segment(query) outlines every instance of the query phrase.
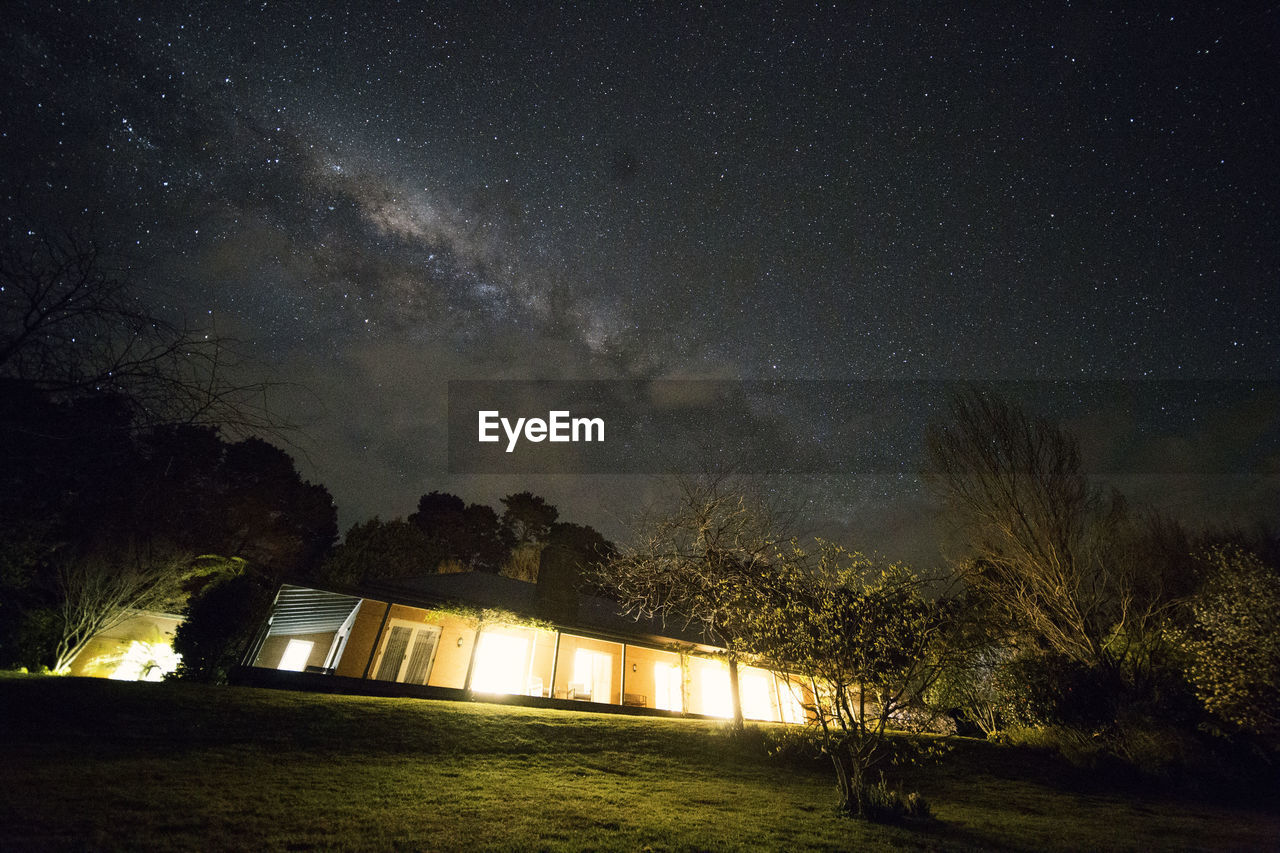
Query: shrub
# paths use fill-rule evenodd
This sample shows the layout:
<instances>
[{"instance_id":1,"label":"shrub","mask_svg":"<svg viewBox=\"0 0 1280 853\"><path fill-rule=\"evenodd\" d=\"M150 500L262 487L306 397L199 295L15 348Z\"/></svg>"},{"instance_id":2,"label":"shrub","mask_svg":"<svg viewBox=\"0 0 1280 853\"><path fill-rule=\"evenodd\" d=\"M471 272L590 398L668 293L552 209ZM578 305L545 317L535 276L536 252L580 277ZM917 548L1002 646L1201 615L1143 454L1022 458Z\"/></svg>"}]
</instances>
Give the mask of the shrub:
<instances>
[{"instance_id":1,"label":"shrub","mask_svg":"<svg viewBox=\"0 0 1280 853\"><path fill-rule=\"evenodd\" d=\"M931 807L926 799L917 792L912 792L904 795L900 787L895 789L888 786L882 774L879 781L867 787L865 805L865 818L878 823L899 823L905 821L927 821L932 819Z\"/></svg>"},{"instance_id":2,"label":"shrub","mask_svg":"<svg viewBox=\"0 0 1280 853\"><path fill-rule=\"evenodd\" d=\"M225 683L230 671L238 664L255 632L268 615L273 599L271 590L256 577L247 574L236 576L212 585L191 601L185 621L177 629L174 640L174 648L183 658L175 674L177 678L215 683Z\"/></svg>"}]
</instances>

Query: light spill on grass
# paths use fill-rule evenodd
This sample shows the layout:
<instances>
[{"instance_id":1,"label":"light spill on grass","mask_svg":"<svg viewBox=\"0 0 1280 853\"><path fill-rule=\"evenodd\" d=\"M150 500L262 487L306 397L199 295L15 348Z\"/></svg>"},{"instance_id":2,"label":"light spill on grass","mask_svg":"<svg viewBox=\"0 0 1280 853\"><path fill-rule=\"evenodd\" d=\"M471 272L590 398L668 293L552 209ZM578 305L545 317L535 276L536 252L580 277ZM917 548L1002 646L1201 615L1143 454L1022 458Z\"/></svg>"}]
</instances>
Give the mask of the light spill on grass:
<instances>
[{"instance_id":1,"label":"light spill on grass","mask_svg":"<svg viewBox=\"0 0 1280 853\"><path fill-rule=\"evenodd\" d=\"M942 821L931 827L875 827L835 816L833 784L824 766L784 766L762 755L757 738L732 739L720 724L457 703L341 697L184 685L133 685L70 679L0 678L0 715L11 735L5 761L13 784L0 789L0 806L9 818L0 837L0 848L147 849L710 850L899 849L1268 848L1280 834L1280 820L1271 815L1064 790L1033 754L970 743L940 767L916 772L910 784L928 797Z\"/></svg>"}]
</instances>

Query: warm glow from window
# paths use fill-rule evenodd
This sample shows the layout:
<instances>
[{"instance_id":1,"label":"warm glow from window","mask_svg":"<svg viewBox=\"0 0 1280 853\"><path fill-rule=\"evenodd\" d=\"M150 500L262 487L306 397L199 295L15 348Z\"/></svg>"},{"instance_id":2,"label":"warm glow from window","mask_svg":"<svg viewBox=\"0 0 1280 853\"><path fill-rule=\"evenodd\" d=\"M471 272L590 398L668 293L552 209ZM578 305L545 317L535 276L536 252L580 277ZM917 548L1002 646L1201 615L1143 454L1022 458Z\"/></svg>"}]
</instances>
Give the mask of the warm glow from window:
<instances>
[{"instance_id":1,"label":"warm glow from window","mask_svg":"<svg viewBox=\"0 0 1280 853\"><path fill-rule=\"evenodd\" d=\"M476 654L475 667L472 679L472 690L480 692L518 694L525 693L525 678L528 659L528 642L526 638L504 634L482 632Z\"/></svg>"},{"instance_id":2,"label":"warm glow from window","mask_svg":"<svg viewBox=\"0 0 1280 853\"><path fill-rule=\"evenodd\" d=\"M680 665L661 662L655 662L654 667L655 697L655 708L678 712L683 711L682 688L682 671Z\"/></svg>"},{"instance_id":3,"label":"warm glow from window","mask_svg":"<svg viewBox=\"0 0 1280 853\"><path fill-rule=\"evenodd\" d=\"M147 681L157 682L176 669L181 660L181 656L175 652L170 644L163 642L152 643L137 641L133 641L110 676L114 680Z\"/></svg>"},{"instance_id":4,"label":"warm glow from window","mask_svg":"<svg viewBox=\"0 0 1280 853\"><path fill-rule=\"evenodd\" d=\"M788 723L799 724L806 722L805 712L801 701L802 687L794 682L786 678L779 678L778 687L783 721Z\"/></svg>"},{"instance_id":5,"label":"warm glow from window","mask_svg":"<svg viewBox=\"0 0 1280 853\"><path fill-rule=\"evenodd\" d=\"M743 713L746 718L761 720L776 720L773 699L773 678L771 673L762 670L743 667L739 673L739 683Z\"/></svg>"},{"instance_id":6,"label":"warm glow from window","mask_svg":"<svg viewBox=\"0 0 1280 853\"><path fill-rule=\"evenodd\" d=\"M310 657L314 644L313 642L291 639L288 643L277 669L291 671L304 671Z\"/></svg>"},{"instance_id":7,"label":"warm glow from window","mask_svg":"<svg viewBox=\"0 0 1280 853\"><path fill-rule=\"evenodd\" d=\"M579 649L575 652L573 672L573 679L569 686L574 689L577 698L589 697L590 701L607 703L611 701L612 663L613 656L607 653L594 651L587 649Z\"/></svg>"},{"instance_id":8,"label":"warm glow from window","mask_svg":"<svg viewBox=\"0 0 1280 853\"><path fill-rule=\"evenodd\" d=\"M723 664L718 665L708 664L700 668L702 707L701 713L706 715L727 718L733 715L733 707L727 666Z\"/></svg>"}]
</instances>

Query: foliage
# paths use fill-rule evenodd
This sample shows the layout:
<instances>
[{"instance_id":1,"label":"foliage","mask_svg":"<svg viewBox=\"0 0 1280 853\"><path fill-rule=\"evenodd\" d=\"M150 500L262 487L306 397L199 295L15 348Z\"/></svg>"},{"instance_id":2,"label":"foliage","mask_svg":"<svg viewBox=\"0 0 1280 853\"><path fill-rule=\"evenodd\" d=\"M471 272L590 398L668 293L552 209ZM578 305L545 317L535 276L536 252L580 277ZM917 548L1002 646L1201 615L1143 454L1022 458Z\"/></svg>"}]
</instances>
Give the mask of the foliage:
<instances>
[{"instance_id":1,"label":"foliage","mask_svg":"<svg viewBox=\"0 0 1280 853\"><path fill-rule=\"evenodd\" d=\"M677 493L672 507L636 524L632 542L600 569L599 580L616 598L624 611L638 618L659 618L664 625L672 621L685 630L694 628L706 642L727 649L734 724L739 729L744 723L738 691L738 654L744 593L760 580L775 549L778 523L774 510L745 484L721 474L676 479Z\"/></svg>"},{"instance_id":2,"label":"foliage","mask_svg":"<svg viewBox=\"0 0 1280 853\"><path fill-rule=\"evenodd\" d=\"M512 535L506 527L500 524L497 515L492 508L481 504L464 505L463 501L455 495L434 491L420 497L417 511L407 520L418 527L428 539L432 548L442 553L444 559L456 559L467 569L497 574L509 554L513 543Z\"/></svg>"},{"instance_id":3,"label":"foliage","mask_svg":"<svg viewBox=\"0 0 1280 853\"><path fill-rule=\"evenodd\" d=\"M539 611L550 618L571 622L576 618L579 595L584 584L583 577L597 571L611 559L614 553L614 546L591 527L563 522L556 522L549 527L539 554L536 595Z\"/></svg>"},{"instance_id":4,"label":"foliage","mask_svg":"<svg viewBox=\"0 0 1280 853\"><path fill-rule=\"evenodd\" d=\"M64 668L88 639L133 607L178 607L192 584L211 570L202 553L247 559L275 573L311 570L336 539L336 515L326 489L301 482L288 455L257 437L230 444L219 435L273 434L286 428L265 405L266 383L240 381L227 339L167 319L141 299L127 268L118 268L101 247L71 235L53 235L34 227L12 228L0 245L0 529L0 628L0 656L10 662Z\"/></svg>"},{"instance_id":5,"label":"foliage","mask_svg":"<svg viewBox=\"0 0 1280 853\"><path fill-rule=\"evenodd\" d=\"M945 503L948 520L963 552L954 566L969 587L984 598L999 631L1014 645L1071 659L1088 668L1123 668L1132 674L1142 671L1153 644L1160 641L1160 619L1174 601L1186 578L1164 576L1171 564L1150 560L1154 544L1175 528L1163 523L1139 524L1118 494L1105 495L1091 486L1083 470L1077 441L1052 423L1030 417L1007 401L976 391L953 399L951 423L931 427L927 437L928 465L925 477Z\"/></svg>"},{"instance_id":6,"label":"foliage","mask_svg":"<svg viewBox=\"0 0 1280 853\"><path fill-rule=\"evenodd\" d=\"M353 525L347 532L342 543L326 561L318 572L317 579L323 583L345 586L356 585L362 582L414 576L434 573L445 554L431 542L418 526L398 518L383 522L376 516L366 522Z\"/></svg>"},{"instance_id":7,"label":"foliage","mask_svg":"<svg viewBox=\"0 0 1280 853\"><path fill-rule=\"evenodd\" d=\"M524 542L514 546L500 570L502 576L531 583L537 583L539 576L540 567L546 543L539 542Z\"/></svg>"},{"instance_id":8,"label":"foliage","mask_svg":"<svg viewBox=\"0 0 1280 853\"><path fill-rule=\"evenodd\" d=\"M1280 573L1253 554L1233 545L1218 545L1199 555L1205 570L1205 582L1189 604L1189 625L1173 634L1187 658L1187 676L1204 707L1228 730L1257 734L1275 740L1280 737Z\"/></svg>"},{"instance_id":9,"label":"foliage","mask_svg":"<svg viewBox=\"0 0 1280 853\"><path fill-rule=\"evenodd\" d=\"M1086 477L1076 440L1050 421L1031 417L1007 401L976 390L953 399L950 422L929 429L927 479L944 502L946 517L959 550L953 565L968 591L966 607L983 620L989 649L986 660L973 660L953 670L943 682L947 697L990 734L1003 727L1063 727L1122 758L1151 731L1188 721L1186 694L1169 626L1195 589L1200 575L1191 556L1190 538L1180 525L1159 515L1134 513L1117 493L1101 493Z\"/></svg>"},{"instance_id":10,"label":"foliage","mask_svg":"<svg viewBox=\"0 0 1280 853\"><path fill-rule=\"evenodd\" d=\"M331 552L338 533L336 508L331 495L323 485L313 484L302 479L291 457L279 448L253 437L227 446L217 476L218 493L204 496L205 504L217 513L222 524L223 552L245 559L260 569L277 577L289 574L306 576L313 572Z\"/></svg>"},{"instance_id":11,"label":"foliage","mask_svg":"<svg viewBox=\"0 0 1280 853\"><path fill-rule=\"evenodd\" d=\"M182 551L154 543L143 546L128 542L125 547L99 550L59 562L57 573L59 631L53 659L53 672L66 672L74 659L95 636L120 624L138 609L171 612L183 610L193 584L208 577L238 569L238 561L208 555L196 557Z\"/></svg>"},{"instance_id":12,"label":"foliage","mask_svg":"<svg viewBox=\"0 0 1280 853\"><path fill-rule=\"evenodd\" d=\"M866 800L867 818L880 823L897 823L905 820L926 821L933 817L929 803L917 791L905 795L900 787L890 788L882 773L880 779L868 787Z\"/></svg>"},{"instance_id":13,"label":"foliage","mask_svg":"<svg viewBox=\"0 0 1280 853\"><path fill-rule=\"evenodd\" d=\"M740 615L745 646L782 668L810 677L819 693L810 710L809 735L835 768L842 810L859 817L875 817L870 805L871 774L890 763L910 759L889 736L890 726L898 725L936 678L947 625L945 607L924 597L922 580L902 564L884 565L830 543L819 542L813 554L793 543L790 551L779 556L773 572L748 597Z\"/></svg>"},{"instance_id":14,"label":"foliage","mask_svg":"<svg viewBox=\"0 0 1280 853\"><path fill-rule=\"evenodd\" d=\"M0 495L4 539L0 545L0 639L2 656L12 663L64 667L95 631L105 630L124 607L180 607L182 596L210 565L201 554L248 560L275 575L308 572L331 545L336 531L336 511L326 489L302 481L287 454L255 438L229 445L210 427L176 426L134 430L126 413L108 398L85 397L58 403L21 386L0 385L0 395L29 404L19 408L0 407L0 445L17 452L3 457L0 476L7 487ZM59 630L51 634L35 628L48 625L47 613L57 613Z\"/></svg>"},{"instance_id":15,"label":"foliage","mask_svg":"<svg viewBox=\"0 0 1280 853\"><path fill-rule=\"evenodd\" d=\"M500 521L512 546L510 552L501 569L502 575L529 582L538 581L542 556L559 514L558 509L541 497L526 491L509 495L501 499L504 509Z\"/></svg>"},{"instance_id":16,"label":"foliage","mask_svg":"<svg viewBox=\"0 0 1280 853\"><path fill-rule=\"evenodd\" d=\"M952 712L960 716L958 729L963 732L963 724L969 723L987 737L992 737L1005 726L1009 711L1004 666L1008 651L993 642L983 646L966 649L962 653L949 656L926 695L927 704L941 712Z\"/></svg>"},{"instance_id":17,"label":"foliage","mask_svg":"<svg viewBox=\"0 0 1280 853\"><path fill-rule=\"evenodd\" d=\"M182 658L174 678L224 684L231 670L241 663L241 659L259 626L263 624L270 612L274 590L266 584L261 576L246 572L225 578L207 587L191 600L185 620L178 626L173 643L174 649Z\"/></svg>"},{"instance_id":18,"label":"foliage","mask_svg":"<svg viewBox=\"0 0 1280 853\"><path fill-rule=\"evenodd\" d=\"M538 543L545 540L559 515L558 509L540 497L526 491L509 495L501 499L504 509L501 519L502 524L510 533L516 544Z\"/></svg>"},{"instance_id":19,"label":"foliage","mask_svg":"<svg viewBox=\"0 0 1280 853\"><path fill-rule=\"evenodd\" d=\"M1004 718L1013 726L1054 726L1067 727L1091 737L1103 734L1115 725L1121 702L1127 694L1126 686L1113 670L1085 666L1075 660L1060 655L1027 653L1010 658L1001 668L996 679Z\"/></svg>"}]
</instances>

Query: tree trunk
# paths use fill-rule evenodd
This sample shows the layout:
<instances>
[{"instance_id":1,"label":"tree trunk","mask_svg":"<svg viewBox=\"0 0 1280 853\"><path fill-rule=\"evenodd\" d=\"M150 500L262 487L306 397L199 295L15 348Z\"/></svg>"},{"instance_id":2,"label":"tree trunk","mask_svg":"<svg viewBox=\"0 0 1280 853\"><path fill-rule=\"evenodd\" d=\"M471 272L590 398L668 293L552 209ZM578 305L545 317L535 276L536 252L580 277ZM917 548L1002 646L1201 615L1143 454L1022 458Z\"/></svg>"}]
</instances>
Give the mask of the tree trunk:
<instances>
[{"instance_id":1,"label":"tree trunk","mask_svg":"<svg viewBox=\"0 0 1280 853\"><path fill-rule=\"evenodd\" d=\"M731 696L733 717L732 724L735 729L740 730L744 729L745 725L740 696L738 664L736 656L733 652L729 652L728 658L729 681Z\"/></svg>"},{"instance_id":2,"label":"tree trunk","mask_svg":"<svg viewBox=\"0 0 1280 853\"><path fill-rule=\"evenodd\" d=\"M853 817L862 818L866 816L866 789L864 768L849 755L841 750L830 754L835 769L840 800L839 807L841 811Z\"/></svg>"},{"instance_id":3,"label":"tree trunk","mask_svg":"<svg viewBox=\"0 0 1280 853\"><path fill-rule=\"evenodd\" d=\"M837 776L837 785L840 797L839 809L846 813L853 814L854 797L849 775L842 756L833 751L830 756Z\"/></svg>"}]
</instances>

